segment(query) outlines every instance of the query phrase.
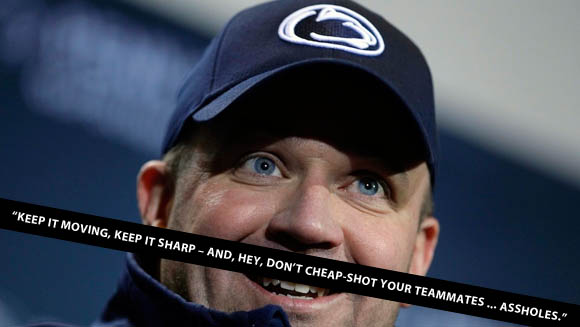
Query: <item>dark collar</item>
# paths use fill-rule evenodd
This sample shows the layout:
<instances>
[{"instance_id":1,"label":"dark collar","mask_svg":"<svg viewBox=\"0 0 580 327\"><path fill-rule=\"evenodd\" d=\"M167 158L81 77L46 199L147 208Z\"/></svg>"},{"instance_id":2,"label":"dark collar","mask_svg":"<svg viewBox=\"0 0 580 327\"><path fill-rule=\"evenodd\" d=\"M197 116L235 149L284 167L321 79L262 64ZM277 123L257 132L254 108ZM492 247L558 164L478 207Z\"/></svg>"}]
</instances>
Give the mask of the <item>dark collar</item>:
<instances>
[{"instance_id":1,"label":"dark collar","mask_svg":"<svg viewBox=\"0 0 580 327\"><path fill-rule=\"evenodd\" d=\"M244 326L267 327L290 327L287 316L280 306L268 305L262 308L246 312L242 311L231 313L227 313L207 308L201 305L187 301L170 290L150 275L141 267L134 254L128 254L124 273L116 292L109 301L100 319L95 325L100 326L208 326Z\"/></svg>"}]
</instances>

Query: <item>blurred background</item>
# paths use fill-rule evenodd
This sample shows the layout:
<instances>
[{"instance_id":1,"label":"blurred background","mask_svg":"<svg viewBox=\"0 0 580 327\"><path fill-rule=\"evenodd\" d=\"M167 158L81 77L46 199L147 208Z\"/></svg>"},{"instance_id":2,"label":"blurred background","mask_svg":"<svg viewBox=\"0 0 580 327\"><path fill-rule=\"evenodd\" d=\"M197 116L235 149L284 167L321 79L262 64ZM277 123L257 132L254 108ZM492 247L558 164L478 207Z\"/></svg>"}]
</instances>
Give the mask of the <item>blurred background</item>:
<instances>
[{"instance_id":1,"label":"blurred background","mask_svg":"<svg viewBox=\"0 0 580 327\"><path fill-rule=\"evenodd\" d=\"M580 203L580 94L579 1L439 1L367 0L359 2L377 11L412 38L424 52L434 75L442 158L436 193L436 213L442 224L441 239L428 276L572 303L580 304L580 216L577 210ZM158 156L162 135L180 83L214 34L238 10L261 1L130 0L118 1L66 0L1 0L0 19L0 197L135 222L140 222L135 199L135 178L141 163ZM125 253L8 231L0 229L0 327L50 320L88 326L99 314L114 289L124 261ZM506 326L500 322L419 307L402 310L398 326Z\"/></svg>"}]
</instances>

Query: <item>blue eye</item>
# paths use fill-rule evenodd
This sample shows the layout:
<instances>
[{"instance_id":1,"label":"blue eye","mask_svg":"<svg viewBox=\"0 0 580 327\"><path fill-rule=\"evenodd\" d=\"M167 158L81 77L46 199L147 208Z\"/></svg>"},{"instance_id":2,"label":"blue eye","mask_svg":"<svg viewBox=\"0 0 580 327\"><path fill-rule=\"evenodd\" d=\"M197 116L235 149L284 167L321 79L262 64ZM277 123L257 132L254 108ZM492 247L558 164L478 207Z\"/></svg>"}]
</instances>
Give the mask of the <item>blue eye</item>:
<instances>
[{"instance_id":1,"label":"blue eye","mask_svg":"<svg viewBox=\"0 0 580 327\"><path fill-rule=\"evenodd\" d=\"M253 161L253 168L256 173L263 175L272 175L277 169L275 163L271 160L265 157L259 157L255 158L252 158L251 161Z\"/></svg>"},{"instance_id":2,"label":"blue eye","mask_svg":"<svg viewBox=\"0 0 580 327\"><path fill-rule=\"evenodd\" d=\"M246 157L243 161L240 166L235 169L235 175L245 178L249 178L248 181L255 181L259 180L259 183L264 183L267 181L272 181L272 178L276 179L284 177L276 162L276 159L271 159L270 157L257 154L250 157Z\"/></svg>"},{"instance_id":3,"label":"blue eye","mask_svg":"<svg viewBox=\"0 0 580 327\"><path fill-rule=\"evenodd\" d=\"M282 177L282 173L276 164L274 160L264 156L255 156L245 160L241 168L243 171L262 176Z\"/></svg>"},{"instance_id":4,"label":"blue eye","mask_svg":"<svg viewBox=\"0 0 580 327\"><path fill-rule=\"evenodd\" d=\"M368 177L363 177L357 180L357 185L358 189L361 193L366 195L371 196L375 195L381 191L382 187L378 181L372 178Z\"/></svg>"}]
</instances>

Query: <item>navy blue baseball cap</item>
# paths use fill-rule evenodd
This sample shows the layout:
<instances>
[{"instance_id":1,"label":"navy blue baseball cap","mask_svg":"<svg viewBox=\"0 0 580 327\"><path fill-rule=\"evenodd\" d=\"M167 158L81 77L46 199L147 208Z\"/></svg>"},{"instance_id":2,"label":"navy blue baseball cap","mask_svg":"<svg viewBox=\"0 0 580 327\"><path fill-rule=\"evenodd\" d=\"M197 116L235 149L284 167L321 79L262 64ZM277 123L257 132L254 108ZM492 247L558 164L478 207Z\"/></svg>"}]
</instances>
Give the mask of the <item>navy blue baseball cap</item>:
<instances>
[{"instance_id":1,"label":"navy blue baseball cap","mask_svg":"<svg viewBox=\"0 0 580 327\"><path fill-rule=\"evenodd\" d=\"M335 1L315 0L279 0L249 8L235 15L212 41L180 90L176 108L170 120L161 151L166 154L175 144L186 123L199 123L213 119L250 90L280 73L309 65L329 64L356 69L374 76L373 83L381 83L396 96L412 116L425 147L425 157L433 184L437 165L438 149L434 105L433 85L429 68L420 50L409 38L377 14L352 1L344 0Z\"/></svg>"}]
</instances>

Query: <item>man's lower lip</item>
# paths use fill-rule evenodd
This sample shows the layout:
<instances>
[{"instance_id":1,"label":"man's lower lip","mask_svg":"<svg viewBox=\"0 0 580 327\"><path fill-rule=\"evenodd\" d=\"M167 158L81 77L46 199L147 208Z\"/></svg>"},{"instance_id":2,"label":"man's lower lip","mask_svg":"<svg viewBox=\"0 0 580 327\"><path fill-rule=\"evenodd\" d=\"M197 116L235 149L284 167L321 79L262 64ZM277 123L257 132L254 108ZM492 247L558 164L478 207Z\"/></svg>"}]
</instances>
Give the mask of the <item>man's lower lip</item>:
<instances>
[{"instance_id":1,"label":"man's lower lip","mask_svg":"<svg viewBox=\"0 0 580 327\"><path fill-rule=\"evenodd\" d=\"M275 294L266 289L261 285L257 283L248 276L244 275L249 283L263 295L267 298L268 303L276 304L288 309L296 311L308 311L319 308L337 300L338 298L343 297L346 293L334 293L327 295L310 299L295 298L280 294Z\"/></svg>"}]
</instances>

